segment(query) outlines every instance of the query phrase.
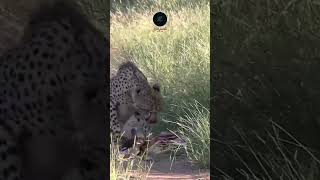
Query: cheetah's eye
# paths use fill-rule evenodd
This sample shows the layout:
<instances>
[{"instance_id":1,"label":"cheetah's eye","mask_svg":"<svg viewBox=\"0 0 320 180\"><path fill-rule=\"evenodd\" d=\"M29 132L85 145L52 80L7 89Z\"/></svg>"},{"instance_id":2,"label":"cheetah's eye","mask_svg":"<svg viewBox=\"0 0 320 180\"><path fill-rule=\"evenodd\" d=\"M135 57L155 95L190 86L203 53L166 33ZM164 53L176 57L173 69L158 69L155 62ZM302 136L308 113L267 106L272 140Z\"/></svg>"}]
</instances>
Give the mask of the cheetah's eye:
<instances>
[{"instance_id":1,"label":"cheetah's eye","mask_svg":"<svg viewBox=\"0 0 320 180\"><path fill-rule=\"evenodd\" d=\"M135 112L135 115L138 116L141 114L139 112Z\"/></svg>"}]
</instances>

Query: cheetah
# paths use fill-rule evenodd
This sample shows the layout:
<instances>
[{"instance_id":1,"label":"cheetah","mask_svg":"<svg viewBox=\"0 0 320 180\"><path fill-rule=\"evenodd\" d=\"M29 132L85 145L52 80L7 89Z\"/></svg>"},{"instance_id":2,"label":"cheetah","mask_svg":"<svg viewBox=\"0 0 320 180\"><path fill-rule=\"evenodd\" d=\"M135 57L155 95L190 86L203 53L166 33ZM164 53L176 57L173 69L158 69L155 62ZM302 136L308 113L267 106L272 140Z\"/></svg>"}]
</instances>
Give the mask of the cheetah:
<instances>
[{"instance_id":1,"label":"cheetah","mask_svg":"<svg viewBox=\"0 0 320 180\"><path fill-rule=\"evenodd\" d=\"M105 92L107 82L106 79L107 75L105 71L109 48L106 39L103 34L92 25L88 20L76 7L76 3L67 2L62 0L42 7L32 15L22 38L15 47L4 52L0 58L0 82L1 86L0 95L0 180L17 180L28 179L24 176L23 161L23 155L21 144L31 138L44 136L55 137L63 132L67 134L77 128L85 127L84 122L78 122L73 113L78 107L72 108L72 103L68 97L79 91L85 94L97 94ZM105 108L101 108L100 112L96 113L100 127L104 127ZM87 142L107 149L106 140L102 138L101 142L92 142L94 138L87 138ZM80 171L84 172L95 167L89 163L84 164ZM105 101L91 102L97 107L106 107ZM97 175L98 179L105 179L106 172L98 170ZM78 154L82 159L87 157L86 152ZM100 134L107 134L104 128L100 128ZM102 153L100 159L104 162L106 154ZM66 145L70 140L62 141ZM85 130L84 134L92 132Z\"/></svg>"},{"instance_id":2,"label":"cheetah","mask_svg":"<svg viewBox=\"0 0 320 180\"><path fill-rule=\"evenodd\" d=\"M134 113L132 110L133 109L145 112L147 112L142 114L147 116L142 119L150 119L153 109L155 101L154 100L153 90L157 89L159 87L155 86L153 88L150 86L147 79L144 75L137 67L133 62L128 61L120 65L117 74L111 78L110 86L111 84L110 97L110 126L112 134L112 138L113 142L117 142L120 137L123 126L125 122L132 114L128 113L126 117L119 119L119 114L126 114L122 112L126 111ZM121 110L126 108L128 110ZM117 109L119 109L119 113L118 113Z\"/></svg>"},{"instance_id":3,"label":"cheetah","mask_svg":"<svg viewBox=\"0 0 320 180\"><path fill-rule=\"evenodd\" d=\"M137 109L131 104L123 104L117 107L117 113L120 123L121 121L124 125L121 131L122 139L124 139L124 141L132 141L130 142L126 142L126 144L131 144L133 143L134 135L135 135L139 138L144 138L150 135L151 135L151 125L157 123L158 113L162 110L163 106L163 100L160 91L160 85L155 83L152 87L152 100L153 104L151 104L151 112L149 109L148 111L141 109ZM131 133L134 128L135 133Z\"/></svg>"}]
</instances>

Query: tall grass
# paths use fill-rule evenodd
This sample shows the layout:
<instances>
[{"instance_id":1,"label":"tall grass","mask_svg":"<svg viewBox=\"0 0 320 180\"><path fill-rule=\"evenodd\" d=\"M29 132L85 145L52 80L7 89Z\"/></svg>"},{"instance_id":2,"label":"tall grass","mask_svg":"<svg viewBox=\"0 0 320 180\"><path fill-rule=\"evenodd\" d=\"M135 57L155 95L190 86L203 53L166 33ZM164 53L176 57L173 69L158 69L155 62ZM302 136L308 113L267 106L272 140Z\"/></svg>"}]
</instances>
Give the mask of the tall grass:
<instances>
[{"instance_id":1,"label":"tall grass","mask_svg":"<svg viewBox=\"0 0 320 180\"><path fill-rule=\"evenodd\" d=\"M129 180L133 178L133 177L139 179L146 179L152 165L143 161L142 157L139 157L135 155L133 155L129 158L124 158L123 154L122 156L119 150L119 146L116 144L111 143L110 146L110 179L113 180Z\"/></svg>"},{"instance_id":2,"label":"tall grass","mask_svg":"<svg viewBox=\"0 0 320 180\"><path fill-rule=\"evenodd\" d=\"M165 107L161 117L162 121L155 127L154 131L159 132L173 125L180 129L181 133L189 140L188 157L197 162L204 162L204 166L208 165L207 159L203 161L204 157L209 157L208 139L209 133L209 96L210 86L209 82L210 76L210 45L210 13L209 1L189 1L185 0L155 1L148 0L132 1L118 1L114 0L111 13L111 61L112 69L115 70L118 64L124 61L129 60L134 61L147 77L151 83L156 82L160 83L163 96L165 100ZM168 17L168 22L165 30L157 30L152 21L152 16L158 11L162 11L166 13ZM195 132L186 131L185 127L186 123L190 123L190 127L202 128L199 132ZM196 144L204 152L194 149ZM166 124L167 120L176 123ZM190 109L190 112L186 112L185 109ZM198 109L201 113L196 115ZM200 131L206 131L201 134Z\"/></svg>"},{"instance_id":3,"label":"tall grass","mask_svg":"<svg viewBox=\"0 0 320 180\"><path fill-rule=\"evenodd\" d=\"M197 6L200 6L207 5L209 1L208 0L198 1L180 0L156 0L158 1L150 0L113 0L111 1L112 5L111 10L113 12L121 12L129 14L133 12L142 13L148 12L151 11L160 10L158 9L169 11L180 11L183 9L191 9Z\"/></svg>"},{"instance_id":4,"label":"tall grass","mask_svg":"<svg viewBox=\"0 0 320 180\"><path fill-rule=\"evenodd\" d=\"M237 159L241 162L242 167L239 166L236 170L240 176L239 177L256 180L267 179L276 179L285 180L289 179L294 180L314 180L319 178L320 174L320 160L317 158L312 149L308 148L299 141L291 134L278 124L271 120L270 119L271 128L273 130L266 130L266 136L262 136L255 132L250 134L251 138L248 138L249 134L240 129L235 127L234 129L243 141L243 145L237 144L229 145L230 155ZM224 178L229 179L233 179L233 176L229 175L228 172L224 172L222 168L218 170L222 172ZM257 141L252 141L253 138Z\"/></svg>"},{"instance_id":5,"label":"tall grass","mask_svg":"<svg viewBox=\"0 0 320 180\"><path fill-rule=\"evenodd\" d=\"M209 66L210 62L209 57L209 40L210 42L209 30L210 26L209 21L209 4L188 8L181 7L181 11L168 11L164 12L168 15L169 21L166 30L160 32L155 30L152 20L153 13L157 11L148 11L140 13L133 11L129 16L118 11L111 14L111 46L113 50L111 56L111 64L113 65L131 58L146 75L151 82L155 81L160 83L162 87L162 93L165 98L167 107L165 111L167 115L163 118L172 118L172 112L176 113L177 109L168 104L174 104L178 105L184 102L191 102L195 99L206 107L209 107L209 81L210 75Z\"/></svg>"},{"instance_id":6,"label":"tall grass","mask_svg":"<svg viewBox=\"0 0 320 180\"><path fill-rule=\"evenodd\" d=\"M270 0L260 1L219 0L215 2L217 6L216 31L218 35L215 44L217 49L215 67L216 78L213 87L220 87L215 89L215 117L216 121L215 128L220 131L215 134L215 138L219 138L219 143L215 143L214 156L216 166L233 178L240 179L319 179L319 173L311 169L320 169L313 157L308 156L306 151L291 138L287 136L283 136L284 132L274 125L270 127L268 121L270 117L286 131L305 145L316 149L312 153L316 155L320 148L319 141L314 138L319 136L319 123L317 123L319 100L319 86L318 82L319 56L319 7L316 1L300 1L284 0L274 1ZM234 144L232 153L223 148L226 145ZM244 130L237 132L234 126Z\"/></svg>"},{"instance_id":7,"label":"tall grass","mask_svg":"<svg viewBox=\"0 0 320 180\"><path fill-rule=\"evenodd\" d=\"M209 118L210 114L209 110L199 103L196 100L193 104L189 105L185 104L186 105L178 107L184 112L184 116L180 116L176 121L170 123L176 124L177 128L175 131L179 136L183 137L186 142L185 151L188 159L194 162L198 162L199 165L204 168L208 168L210 164L210 129Z\"/></svg>"}]
</instances>

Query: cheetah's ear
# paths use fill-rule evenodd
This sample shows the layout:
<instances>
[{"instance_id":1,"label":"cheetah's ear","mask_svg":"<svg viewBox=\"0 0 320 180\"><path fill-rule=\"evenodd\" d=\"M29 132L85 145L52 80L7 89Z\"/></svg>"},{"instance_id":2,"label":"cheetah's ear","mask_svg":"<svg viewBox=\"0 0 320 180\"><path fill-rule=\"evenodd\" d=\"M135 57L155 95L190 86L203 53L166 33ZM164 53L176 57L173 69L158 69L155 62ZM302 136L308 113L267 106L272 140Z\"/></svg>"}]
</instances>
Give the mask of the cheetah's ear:
<instances>
[{"instance_id":1,"label":"cheetah's ear","mask_svg":"<svg viewBox=\"0 0 320 180\"><path fill-rule=\"evenodd\" d=\"M139 79L147 81L147 79L145 75L138 69L137 69L134 74L135 74L135 76Z\"/></svg>"},{"instance_id":2,"label":"cheetah's ear","mask_svg":"<svg viewBox=\"0 0 320 180\"><path fill-rule=\"evenodd\" d=\"M155 91L160 92L160 84L157 83L152 86L152 87Z\"/></svg>"}]
</instances>

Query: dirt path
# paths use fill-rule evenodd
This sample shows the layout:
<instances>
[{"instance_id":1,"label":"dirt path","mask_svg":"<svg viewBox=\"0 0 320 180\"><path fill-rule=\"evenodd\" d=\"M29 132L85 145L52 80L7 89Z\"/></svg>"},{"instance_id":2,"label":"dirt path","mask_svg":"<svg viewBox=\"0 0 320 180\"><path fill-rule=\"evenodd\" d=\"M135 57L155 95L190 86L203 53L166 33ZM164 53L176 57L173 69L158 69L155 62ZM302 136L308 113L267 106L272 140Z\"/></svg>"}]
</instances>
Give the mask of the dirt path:
<instances>
[{"instance_id":1,"label":"dirt path","mask_svg":"<svg viewBox=\"0 0 320 180\"><path fill-rule=\"evenodd\" d=\"M169 158L169 155L162 155L156 159L147 177L147 180L200 180L208 180L210 179L210 175L209 170L200 170L199 166L194 165L187 160L182 158L180 158L176 160L172 163Z\"/></svg>"},{"instance_id":2,"label":"dirt path","mask_svg":"<svg viewBox=\"0 0 320 180\"><path fill-rule=\"evenodd\" d=\"M173 163L172 166L171 171L170 168L171 164L172 163L167 160L162 160L164 161L157 162L154 164L147 178L149 180L155 179L162 180L172 180L176 179L191 180L197 180L195 179L202 180L209 180L209 171L199 170L199 168L194 166L190 163L185 160L180 160Z\"/></svg>"}]
</instances>

